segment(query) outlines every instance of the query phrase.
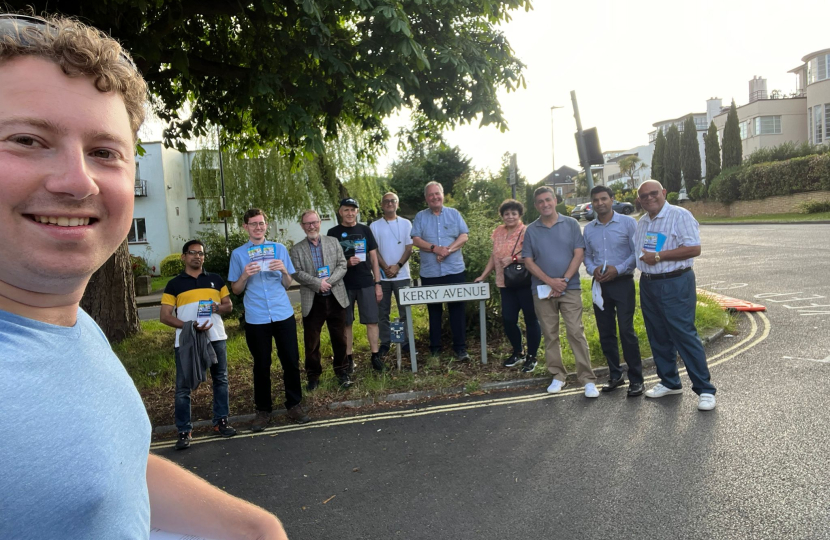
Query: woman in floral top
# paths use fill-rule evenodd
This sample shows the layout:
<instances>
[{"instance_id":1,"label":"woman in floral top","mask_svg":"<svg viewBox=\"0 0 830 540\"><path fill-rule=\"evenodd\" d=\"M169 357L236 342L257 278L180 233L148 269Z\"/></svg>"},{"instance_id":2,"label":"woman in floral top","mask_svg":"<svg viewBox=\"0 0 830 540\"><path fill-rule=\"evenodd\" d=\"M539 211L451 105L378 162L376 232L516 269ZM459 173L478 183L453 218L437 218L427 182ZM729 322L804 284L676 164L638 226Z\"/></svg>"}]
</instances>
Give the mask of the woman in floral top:
<instances>
[{"instance_id":1,"label":"woman in floral top","mask_svg":"<svg viewBox=\"0 0 830 540\"><path fill-rule=\"evenodd\" d=\"M515 262L522 262L521 252L526 227L521 220L524 210L523 203L513 199L506 199L498 209L504 223L495 229L491 236L493 243L493 251L485 269L475 282L484 281L495 268L496 274L496 284L500 292L502 304L502 316L505 332L513 348L513 354L504 361L504 367L511 367L523 363L522 372L533 372L537 362L536 356L541 340L541 329L535 313L530 285L520 288L509 288L505 286L504 271L506 266ZM527 333L527 356L523 351L521 330L518 325L519 311L523 311Z\"/></svg>"}]
</instances>

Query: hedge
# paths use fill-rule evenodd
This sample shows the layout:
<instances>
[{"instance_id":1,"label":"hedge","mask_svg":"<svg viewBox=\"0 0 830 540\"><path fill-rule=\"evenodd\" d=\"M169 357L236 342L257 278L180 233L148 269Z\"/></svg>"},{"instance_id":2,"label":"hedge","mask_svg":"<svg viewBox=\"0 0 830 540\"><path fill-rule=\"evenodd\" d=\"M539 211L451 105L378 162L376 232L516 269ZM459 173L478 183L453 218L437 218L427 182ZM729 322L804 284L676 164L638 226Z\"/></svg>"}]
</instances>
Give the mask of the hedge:
<instances>
[{"instance_id":1,"label":"hedge","mask_svg":"<svg viewBox=\"0 0 830 540\"><path fill-rule=\"evenodd\" d=\"M724 171L713 180L709 190L709 197L727 205L738 200L754 200L797 193L826 190L830 192L830 153L795 158L781 162L764 163L745 167L732 168Z\"/></svg>"},{"instance_id":2,"label":"hedge","mask_svg":"<svg viewBox=\"0 0 830 540\"><path fill-rule=\"evenodd\" d=\"M181 254L172 254L167 256L161 261L160 270L161 275L165 277L174 277L184 271L184 264L181 258Z\"/></svg>"}]
</instances>

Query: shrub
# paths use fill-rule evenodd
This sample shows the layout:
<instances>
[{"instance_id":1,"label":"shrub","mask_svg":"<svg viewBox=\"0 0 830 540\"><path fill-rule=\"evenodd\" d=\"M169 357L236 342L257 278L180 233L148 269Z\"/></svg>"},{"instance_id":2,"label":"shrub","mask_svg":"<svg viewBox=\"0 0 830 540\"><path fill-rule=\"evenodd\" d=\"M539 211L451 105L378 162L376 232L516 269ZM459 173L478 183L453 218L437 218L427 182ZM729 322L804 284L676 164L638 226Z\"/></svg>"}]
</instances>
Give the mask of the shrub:
<instances>
[{"instance_id":1,"label":"shrub","mask_svg":"<svg viewBox=\"0 0 830 540\"><path fill-rule=\"evenodd\" d=\"M571 213L575 207L575 205L566 205L566 211L565 215L570 216L571 214Z\"/></svg>"},{"instance_id":2,"label":"shrub","mask_svg":"<svg viewBox=\"0 0 830 540\"><path fill-rule=\"evenodd\" d=\"M131 265L133 275L134 279L136 277L148 275L151 273L149 265L145 259L140 256L130 255Z\"/></svg>"},{"instance_id":3,"label":"shrub","mask_svg":"<svg viewBox=\"0 0 830 540\"><path fill-rule=\"evenodd\" d=\"M569 215L569 213L567 213L567 206L564 202L560 202L562 203L557 204L556 209L557 213L560 214L565 215Z\"/></svg>"},{"instance_id":4,"label":"shrub","mask_svg":"<svg viewBox=\"0 0 830 540\"><path fill-rule=\"evenodd\" d=\"M809 214L824 212L830 212L830 201L822 201L814 200L812 201L808 201L801 203L799 210L800 210L800 213Z\"/></svg>"},{"instance_id":5,"label":"shrub","mask_svg":"<svg viewBox=\"0 0 830 540\"><path fill-rule=\"evenodd\" d=\"M786 161L795 158L824 153L828 151L827 146L813 145L806 141L798 145L789 141L777 146L757 149L743 161L743 165L750 166L764 163Z\"/></svg>"},{"instance_id":6,"label":"shrub","mask_svg":"<svg viewBox=\"0 0 830 540\"><path fill-rule=\"evenodd\" d=\"M692 201L697 201L701 199L701 192L704 186L702 184L698 184L691 188L690 193L689 191L689 196Z\"/></svg>"},{"instance_id":7,"label":"shrub","mask_svg":"<svg viewBox=\"0 0 830 540\"><path fill-rule=\"evenodd\" d=\"M701 188L699 194L701 200L705 200L708 199L709 193L709 187L707 184L703 184L699 187Z\"/></svg>"},{"instance_id":8,"label":"shrub","mask_svg":"<svg viewBox=\"0 0 830 540\"><path fill-rule=\"evenodd\" d=\"M666 197L666 199L670 204L675 205L678 203L679 195L677 192L669 192Z\"/></svg>"},{"instance_id":9,"label":"shrub","mask_svg":"<svg viewBox=\"0 0 830 540\"><path fill-rule=\"evenodd\" d=\"M724 204L730 204L740 198L740 182L739 177L743 171L741 167L733 167L723 171L720 175L713 180L713 184L709 190L709 196Z\"/></svg>"},{"instance_id":10,"label":"shrub","mask_svg":"<svg viewBox=\"0 0 830 540\"><path fill-rule=\"evenodd\" d=\"M161 275L165 277L174 277L184 271L184 264L181 258L181 254L172 254L167 256L161 261L160 268Z\"/></svg>"}]
</instances>

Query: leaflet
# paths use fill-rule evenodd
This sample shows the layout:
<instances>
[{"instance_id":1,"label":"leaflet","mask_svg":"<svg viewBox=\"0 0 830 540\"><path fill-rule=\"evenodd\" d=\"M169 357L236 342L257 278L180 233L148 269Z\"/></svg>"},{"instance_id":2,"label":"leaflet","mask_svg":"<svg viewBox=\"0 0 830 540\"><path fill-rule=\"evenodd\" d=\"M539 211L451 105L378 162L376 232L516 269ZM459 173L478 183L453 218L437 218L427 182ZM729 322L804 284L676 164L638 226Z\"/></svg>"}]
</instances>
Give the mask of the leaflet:
<instances>
[{"instance_id":1,"label":"leaflet","mask_svg":"<svg viewBox=\"0 0 830 540\"><path fill-rule=\"evenodd\" d=\"M603 300L601 285L598 281L594 280L592 286L592 298L593 302L600 310L604 311L604 298Z\"/></svg>"},{"instance_id":2,"label":"leaflet","mask_svg":"<svg viewBox=\"0 0 830 540\"><path fill-rule=\"evenodd\" d=\"M276 244L272 243L267 243L260 245L252 246L248 248L248 255L251 262L259 262L261 271L269 271L270 261L274 260L276 252Z\"/></svg>"},{"instance_id":3,"label":"leaflet","mask_svg":"<svg viewBox=\"0 0 830 540\"><path fill-rule=\"evenodd\" d=\"M665 244L666 239L666 235L662 233L654 232L647 232L645 236L645 241L643 247L643 251L656 252L660 252Z\"/></svg>"},{"instance_id":4,"label":"leaflet","mask_svg":"<svg viewBox=\"0 0 830 540\"><path fill-rule=\"evenodd\" d=\"M325 278L330 277L330 269L328 265L324 266L322 266L317 268L317 277L321 279Z\"/></svg>"},{"instance_id":5,"label":"leaflet","mask_svg":"<svg viewBox=\"0 0 830 540\"><path fill-rule=\"evenodd\" d=\"M540 299L546 299L550 296L552 292L552 288L548 285L544 284L537 285L537 294ZM565 296L565 291L561 292L561 296Z\"/></svg>"},{"instance_id":6,"label":"leaflet","mask_svg":"<svg viewBox=\"0 0 830 540\"><path fill-rule=\"evenodd\" d=\"M359 259L364 262L366 261L366 239L356 240L354 242L355 256Z\"/></svg>"},{"instance_id":7,"label":"leaflet","mask_svg":"<svg viewBox=\"0 0 830 540\"><path fill-rule=\"evenodd\" d=\"M213 311L213 306L214 302L211 300L199 300L197 309L197 313L196 324L199 326L204 326L205 323L211 320L211 316Z\"/></svg>"}]
</instances>

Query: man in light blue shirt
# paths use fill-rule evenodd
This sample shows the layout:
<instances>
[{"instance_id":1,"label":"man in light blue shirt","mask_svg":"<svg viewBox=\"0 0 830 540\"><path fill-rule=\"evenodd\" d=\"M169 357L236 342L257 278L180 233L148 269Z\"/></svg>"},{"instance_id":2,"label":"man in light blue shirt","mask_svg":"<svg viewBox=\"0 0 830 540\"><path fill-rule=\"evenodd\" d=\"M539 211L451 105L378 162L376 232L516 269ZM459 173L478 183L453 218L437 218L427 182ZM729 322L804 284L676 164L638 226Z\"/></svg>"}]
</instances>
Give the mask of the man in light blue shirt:
<instances>
[{"instance_id":1,"label":"man in light blue shirt","mask_svg":"<svg viewBox=\"0 0 830 540\"><path fill-rule=\"evenodd\" d=\"M660 183L649 179L638 188L638 196L642 207L647 212L638 223L635 241L635 250L638 255L637 266L641 271L640 286L640 302L649 341L660 382L644 394L651 399L682 392L676 357L679 352L692 383L692 390L699 396L698 409L704 411L715 409L715 387L711 382L705 352L695 326L695 315L697 300L693 261L701 252L701 248L698 223L687 209L669 204L666 200L666 191Z\"/></svg>"},{"instance_id":2,"label":"man in light blue shirt","mask_svg":"<svg viewBox=\"0 0 830 540\"><path fill-rule=\"evenodd\" d=\"M444 198L443 187L439 182L431 181L425 187L425 197L429 207L419 212L414 219L411 234L413 244L420 249L420 276L423 285L435 285L466 283L465 265L461 251L463 245L467 242L469 230L459 211L443 206ZM450 323L453 337L453 349L459 361L468 361L469 357L466 348L466 322L464 302L448 303ZM428 304L430 331L430 350L433 355L439 354L441 349L441 324L443 309L443 303Z\"/></svg>"},{"instance_id":3,"label":"man in light blue shirt","mask_svg":"<svg viewBox=\"0 0 830 540\"><path fill-rule=\"evenodd\" d=\"M634 280L635 260L634 238L637 224L633 218L613 211L613 193L607 186L597 186L591 191L592 205L597 218L585 226L583 233L585 242L585 265L587 272L602 289L603 307L593 306L602 349L609 367L609 381L601 391L610 392L625 383L625 379L620 364L619 346L616 333L618 323L624 358L628 367L629 388L626 394L630 397L643 395L644 390L641 358L638 339L633 322L636 304Z\"/></svg>"},{"instance_id":4,"label":"man in light blue shirt","mask_svg":"<svg viewBox=\"0 0 830 540\"><path fill-rule=\"evenodd\" d=\"M267 222L265 214L259 209L250 209L243 216L243 228L248 232L249 242L235 249L231 255L229 278L233 292L238 295L244 294L246 342L253 357L254 393L256 416L251 427L253 431L263 431L268 424L272 410L271 381L271 340L276 341L277 353L282 366L285 388L287 417L298 424L311 421L301 406L302 395L296 322L293 309L286 291L292 282L292 275L295 271L287 250L283 244L266 241Z\"/></svg>"}]
</instances>

